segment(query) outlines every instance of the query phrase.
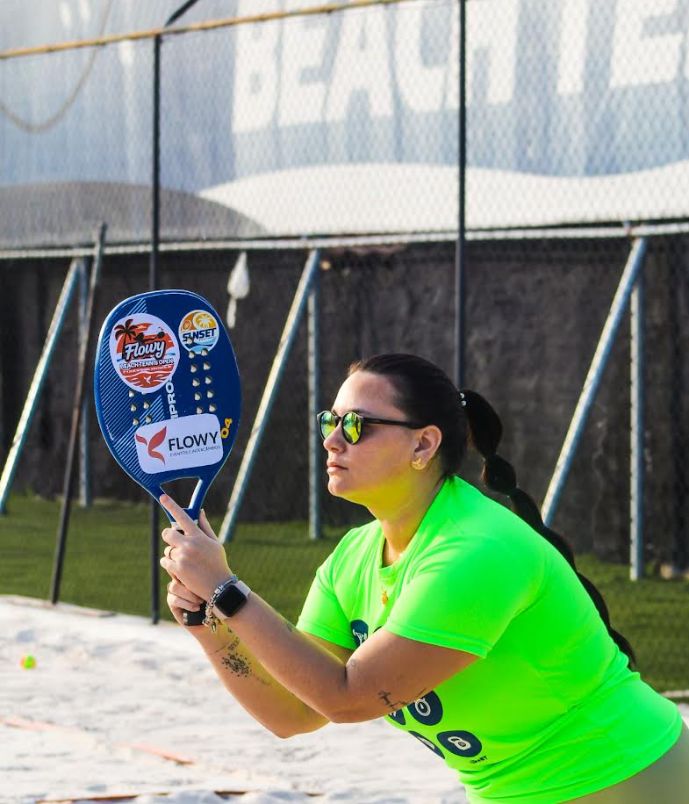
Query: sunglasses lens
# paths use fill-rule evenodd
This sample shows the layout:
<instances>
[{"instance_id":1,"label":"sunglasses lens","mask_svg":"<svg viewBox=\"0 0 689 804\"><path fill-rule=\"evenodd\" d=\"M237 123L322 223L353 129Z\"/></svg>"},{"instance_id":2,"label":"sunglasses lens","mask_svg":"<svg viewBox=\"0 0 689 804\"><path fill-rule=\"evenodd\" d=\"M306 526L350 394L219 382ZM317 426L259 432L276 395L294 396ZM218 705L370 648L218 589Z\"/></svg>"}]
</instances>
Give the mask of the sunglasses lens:
<instances>
[{"instance_id":1,"label":"sunglasses lens","mask_svg":"<svg viewBox=\"0 0 689 804\"><path fill-rule=\"evenodd\" d=\"M359 439L361 435L361 430L362 424L361 419L356 413L350 412L345 414L343 421L343 433L346 440L351 444L355 444Z\"/></svg>"},{"instance_id":2,"label":"sunglasses lens","mask_svg":"<svg viewBox=\"0 0 689 804\"><path fill-rule=\"evenodd\" d=\"M328 411L324 411L318 417L320 433L323 440L324 440L335 430L337 426L332 413Z\"/></svg>"}]
</instances>

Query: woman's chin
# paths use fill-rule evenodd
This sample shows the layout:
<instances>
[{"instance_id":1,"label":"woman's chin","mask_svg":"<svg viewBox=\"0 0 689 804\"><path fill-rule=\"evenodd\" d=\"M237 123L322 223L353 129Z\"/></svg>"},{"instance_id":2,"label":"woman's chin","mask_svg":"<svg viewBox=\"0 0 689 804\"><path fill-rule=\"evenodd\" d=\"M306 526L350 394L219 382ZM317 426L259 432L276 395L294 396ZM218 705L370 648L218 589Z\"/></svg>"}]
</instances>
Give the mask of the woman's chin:
<instances>
[{"instance_id":1,"label":"woman's chin","mask_svg":"<svg viewBox=\"0 0 689 804\"><path fill-rule=\"evenodd\" d=\"M355 491L350 487L340 478L331 476L328 481L328 491L331 495L345 500L349 502L357 502L357 496Z\"/></svg>"}]
</instances>

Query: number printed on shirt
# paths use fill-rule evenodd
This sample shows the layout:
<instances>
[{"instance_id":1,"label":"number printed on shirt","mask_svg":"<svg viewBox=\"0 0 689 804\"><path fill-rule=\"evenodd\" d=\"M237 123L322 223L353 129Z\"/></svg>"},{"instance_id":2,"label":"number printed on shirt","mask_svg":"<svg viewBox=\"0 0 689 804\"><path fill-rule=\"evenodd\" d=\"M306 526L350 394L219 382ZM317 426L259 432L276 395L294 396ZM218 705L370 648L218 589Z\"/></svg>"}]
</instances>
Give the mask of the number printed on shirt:
<instances>
[{"instance_id":1,"label":"number printed on shirt","mask_svg":"<svg viewBox=\"0 0 689 804\"><path fill-rule=\"evenodd\" d=\"M421 735L417 732L410 730L408 732L436 754L444 759L443 749L454 755L469 759L472 765L487 759L485 755L475 759L483 750L482 742L477 736L470 732L463 730L454 730L437 733L435 738L441 746L436 745L430 738ZM439 723L443 715L443 708L439 697L435 692L431 692L406 707L407 711L412 718L423 725L433 726ZM403 710L401 709L386 716L401 726L406 726L406 721Z\"/></svg>"},{"instance_id":2,"label":"number printed on shirt","mask_svg":"<svg viewBox=\"0 0 689 804\"><path fill-rule=\"evenodd\" d=\"M418 722L427 726L432 726L438 724L441 720L443 716L443 709L439 696L434 692L429 692L423 697L419 699L407 707L409 714Z\"/></svg>"}]
</instances>

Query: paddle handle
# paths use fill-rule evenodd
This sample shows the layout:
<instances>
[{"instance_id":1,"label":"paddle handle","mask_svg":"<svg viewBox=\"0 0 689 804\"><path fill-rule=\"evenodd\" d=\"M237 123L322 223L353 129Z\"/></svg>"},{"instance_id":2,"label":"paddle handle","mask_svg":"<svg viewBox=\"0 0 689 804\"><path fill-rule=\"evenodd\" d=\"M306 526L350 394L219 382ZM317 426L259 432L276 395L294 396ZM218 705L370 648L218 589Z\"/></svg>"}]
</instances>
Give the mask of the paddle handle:
<instances>
[{"instance_id":1,"label":"paddle handle","mask_svg":"<svg viewBox=\"0 0 689 804\"><path fill-rule=\"evenodd\" d=\"M185 627L194 626L198 626L202 625L206 614L206 604L202 603L199 611L190 611L184 610L183 615L183 623ZM183 533L182 528L176 527L176 523L172 523L175 528L178 532Z\"/></svg>"},{"instance_id":2,"label":"paddle handle","mask_svg":"<svg viewBox=\"0 0 689 804\"><path fill-rule=\"evenodd\" d=\"M205 602L201 607L199 611L184 611L183 616L183 622L186 627L202 625L205 618L206 610Z\"/></svg>"}]
</instances>

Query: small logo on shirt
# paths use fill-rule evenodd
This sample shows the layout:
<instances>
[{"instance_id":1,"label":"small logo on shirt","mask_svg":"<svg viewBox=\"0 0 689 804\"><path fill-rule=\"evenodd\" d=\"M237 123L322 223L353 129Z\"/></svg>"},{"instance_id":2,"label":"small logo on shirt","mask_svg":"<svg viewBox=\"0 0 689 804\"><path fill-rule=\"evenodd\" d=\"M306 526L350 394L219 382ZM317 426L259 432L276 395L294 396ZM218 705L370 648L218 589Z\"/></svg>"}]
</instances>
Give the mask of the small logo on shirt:
<instances>
[{"instance_id":1,"label":"small logo on shirt","mask_svg":"<svg viewBox=\"0 0 689 804\"><path fill-rule=\"evenodd\" d=\"M352 633L357 643L357 646L361 646L369 637L369 626L364 620L355 620L350 623Z\"/></svg>"}]
</instances>

